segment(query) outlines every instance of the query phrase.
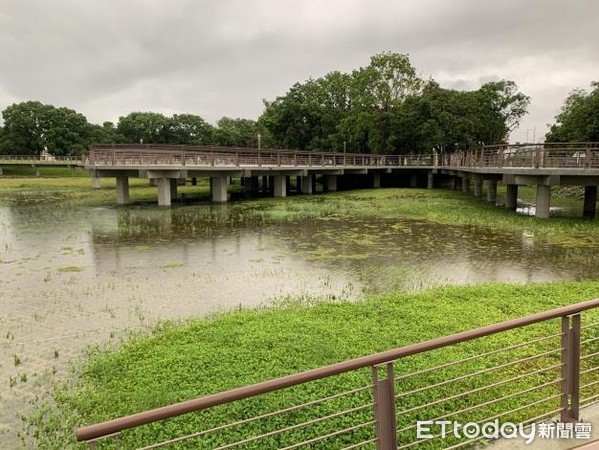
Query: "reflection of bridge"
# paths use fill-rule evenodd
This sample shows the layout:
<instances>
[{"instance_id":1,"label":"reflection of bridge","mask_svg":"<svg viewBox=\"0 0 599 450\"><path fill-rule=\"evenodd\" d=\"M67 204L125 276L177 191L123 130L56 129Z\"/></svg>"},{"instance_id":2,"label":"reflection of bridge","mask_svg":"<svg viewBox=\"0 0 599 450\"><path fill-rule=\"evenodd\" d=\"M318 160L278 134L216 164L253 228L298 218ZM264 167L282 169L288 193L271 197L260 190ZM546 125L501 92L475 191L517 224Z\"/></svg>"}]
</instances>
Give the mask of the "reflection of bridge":
<instances>
[{"instance_id":1,"label":"reflection of bridge","mask_svg":"<svg viewBox=\"0 0 599 450\"><path fill-rule=\"evenodd\" d=\"M117 203L126 204L129 200L129 177L147 178L158 187L158 204L168 206L177 194L177 185L187 178L210 177L211 197L214 202L226 202L228 183L232 177L240 177L247 193L255 192L261 187L277 196L285 196L289 191L292 177L296 177L296 191L306 194L315 192L317 177L326 192L336 191L338 187L421 186L444 186L469 190L472 183L475 197L482 197L483 182L487 182L487 201L496 202L497 182L507 185L506 208L515 210L519 185L537 185L536 216L549 217L551 186L564 185L585 185L584 216L594 217L599 179L599 143L546 143L486 146L477 149L446 154L412 155L380 155L345 153L200 146L147 145L141 144L93 145L81 161L73 160L33 161L29 159L11 160L0 157L0 165L13 164L81 165L92 172L93 186L99 188L99 177L115 177L117 181Z\"/></svg>"}]
</instances>

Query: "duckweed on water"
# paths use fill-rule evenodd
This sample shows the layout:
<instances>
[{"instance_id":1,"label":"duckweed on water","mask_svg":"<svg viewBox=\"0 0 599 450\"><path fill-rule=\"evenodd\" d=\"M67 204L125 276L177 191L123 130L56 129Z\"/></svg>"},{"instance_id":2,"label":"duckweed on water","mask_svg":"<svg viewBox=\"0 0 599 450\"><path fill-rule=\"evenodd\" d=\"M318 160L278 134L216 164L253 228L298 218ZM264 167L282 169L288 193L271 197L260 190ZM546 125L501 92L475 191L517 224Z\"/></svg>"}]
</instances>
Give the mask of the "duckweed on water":
<instances>
[{"instance_id":1,"label":"duckweed on water","mask_svg":"<svg viewBox=\"0 0 599 450\"><path fill-rule=\"evenodd\" d=\"M245 310L179 324L164 324L150 336L134 337L117 349L92 349L76 381L55 392L57 410L47 407L27 419L30 434L36 437L39 448L66 448L74 445L72 428L292 373L549 309L599 296L599 281L532 285L488 285L473 287L446 287L413 294L392 294L356 303L315 302L311 307L289 302L274 309ZM124 433L121 442L126 448L150 443L158 439L189 433L246 417L369 384L369 371L359 371L328 380L205 412L191 415ZM557 332L560 323L554 322L499 335L406 360L398 364L395 373L406 373L541 336ZM551 380L556 375L547 373L510 386L482 391L470 397L472 402L480 403ZM193 441L176 448L209 448L247 436L242 432L224 430L201 441ZM261 448L288 443L286 439L308 439L315 430L300 429L279 440L248 444L248 448ZM449 369L402 384L401 391L457 375ZM273 427L310 419L314 410L294 414L290 422L269 421L259 424L262 433ZM473 360L458 367L463 372L479 370L502 360ZM349 419L338 418L323 423L316 432L323 434L347 425ZM368 401L366 394L348 398L330 408L349 408ZM520 397L522 404L535 401L553 392L549 388ZM437 405L418 412L420 418L443 414L446 405ZM527 366L527 371L556 363L556 356L549 356ZM513 403L489 406L479 413L490 415L513 407ZM457 386L451 385L452 391L441 389L433 397L440 399L455 393ZM431 402L433 394L428 393L415 396L412 402ZM506 369L505 373L495 373L493 380L514 377L514 372ZM355 422L369 420L369 409L356 414ZM584 315L587 324L599 318L597 312ZM515 354L522 356L527 351L539 352L546 347L539 346ZM415 416L400 419L400 426L409 425ZM477 386L465 381L460 390L472 389ZM547 411L547 404L539 404L535 411ZM317 412L326 414L329 406L323 405ZM314 448L329 448L332 442L328 442ZM348 444L341 437L334 445ZM522 414L515 414L510 420L522 419ZM254 425L247 432L257 432ZM412 403L401 403L410 408ZM469 420L480 416L469 415ZM590 353L599 349L586 349Z\"/></svg>"}]
</instances>

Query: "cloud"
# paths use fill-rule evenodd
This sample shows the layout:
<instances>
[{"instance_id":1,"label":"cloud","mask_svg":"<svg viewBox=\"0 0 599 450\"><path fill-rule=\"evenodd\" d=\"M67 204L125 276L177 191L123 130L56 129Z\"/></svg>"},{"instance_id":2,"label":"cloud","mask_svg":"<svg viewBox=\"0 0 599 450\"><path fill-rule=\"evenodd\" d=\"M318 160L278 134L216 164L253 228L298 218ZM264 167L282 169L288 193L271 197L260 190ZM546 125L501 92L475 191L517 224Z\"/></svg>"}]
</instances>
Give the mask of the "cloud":
<instances>
[{"instance_id":1,"label":"cloud","mask_svg":"<svg viewBox=\"0 0 599 450\"><path fill-rule=\"evenodd\" d=\"M223 0L216 2L205 0L105 0L101 2L83 2L75 0L4 0L0 20L0 109L15 101L35 100L76 109L86 115L90 121L100 123L140 109L167 113L184 112L199 114L213 122L223 115L256 118L263 111L262 99L284 94L291 84L335 70L349 71L367 64L371 55L389 50L408 54L422 76L435 78L444 86L470 90L491 79L512 79L532 98L531 111L522 126L542 130L553 119L569 90L588 86L599 70L599 46L595 45L595 30L599 28L599 11L594 0L578 0L567 3L555 0L505 0L501 2L421 0L396 2L380 0L306 0L299 2L288 0Z\"/></svg>"}]
</instances>

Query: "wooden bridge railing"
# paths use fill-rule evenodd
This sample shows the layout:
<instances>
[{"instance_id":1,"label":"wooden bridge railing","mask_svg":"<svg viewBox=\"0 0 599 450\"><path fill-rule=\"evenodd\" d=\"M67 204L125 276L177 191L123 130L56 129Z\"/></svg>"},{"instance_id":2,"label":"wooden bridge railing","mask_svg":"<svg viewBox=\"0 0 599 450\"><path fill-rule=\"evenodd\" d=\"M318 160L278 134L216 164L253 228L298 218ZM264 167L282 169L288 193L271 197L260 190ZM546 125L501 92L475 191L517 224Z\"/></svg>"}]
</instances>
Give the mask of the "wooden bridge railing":
<instances>
[{"instance_id":1,"label":"wooden bridge railing","mask_svg":"<svg viewBox=\"0 0 599 450\"><path fill-rule=\"evenodd\" d=\"M159 165L204 166L336 167L478 167L569 168L599 168L599 143L573 143L524 144L483 146L479 148L451 153L411 155L383 155L327 152L203 146L183 146L144 144L93 145L83 158L83 164L87 166L136 166Z\"/></svg>"}]
</instances>

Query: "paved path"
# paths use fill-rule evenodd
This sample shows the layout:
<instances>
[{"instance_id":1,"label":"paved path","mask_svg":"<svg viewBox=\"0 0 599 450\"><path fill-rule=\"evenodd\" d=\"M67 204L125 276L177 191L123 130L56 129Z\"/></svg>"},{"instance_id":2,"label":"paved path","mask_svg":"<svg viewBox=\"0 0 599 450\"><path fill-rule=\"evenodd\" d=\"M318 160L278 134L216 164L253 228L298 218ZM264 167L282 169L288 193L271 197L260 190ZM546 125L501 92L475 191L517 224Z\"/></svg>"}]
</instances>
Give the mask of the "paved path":
<instances>
[{"instance_id":1,"label":"paved path","mask_svg":"<svg viewBox=\"0 0 599 450\"><path fill-rule=\"evenodd\" d=\"M490 450L562 450L571 449L580 445L588 443L599 439L599 404L595 404L580 410L581 419L585 422L591 423L592 427L591 440L583 440L571 439L567 440L561 439L543 439L537 438L531 443L527 445L523 439L501 439L485 447L480 447Z\"/></svg>"}]
</instances>

